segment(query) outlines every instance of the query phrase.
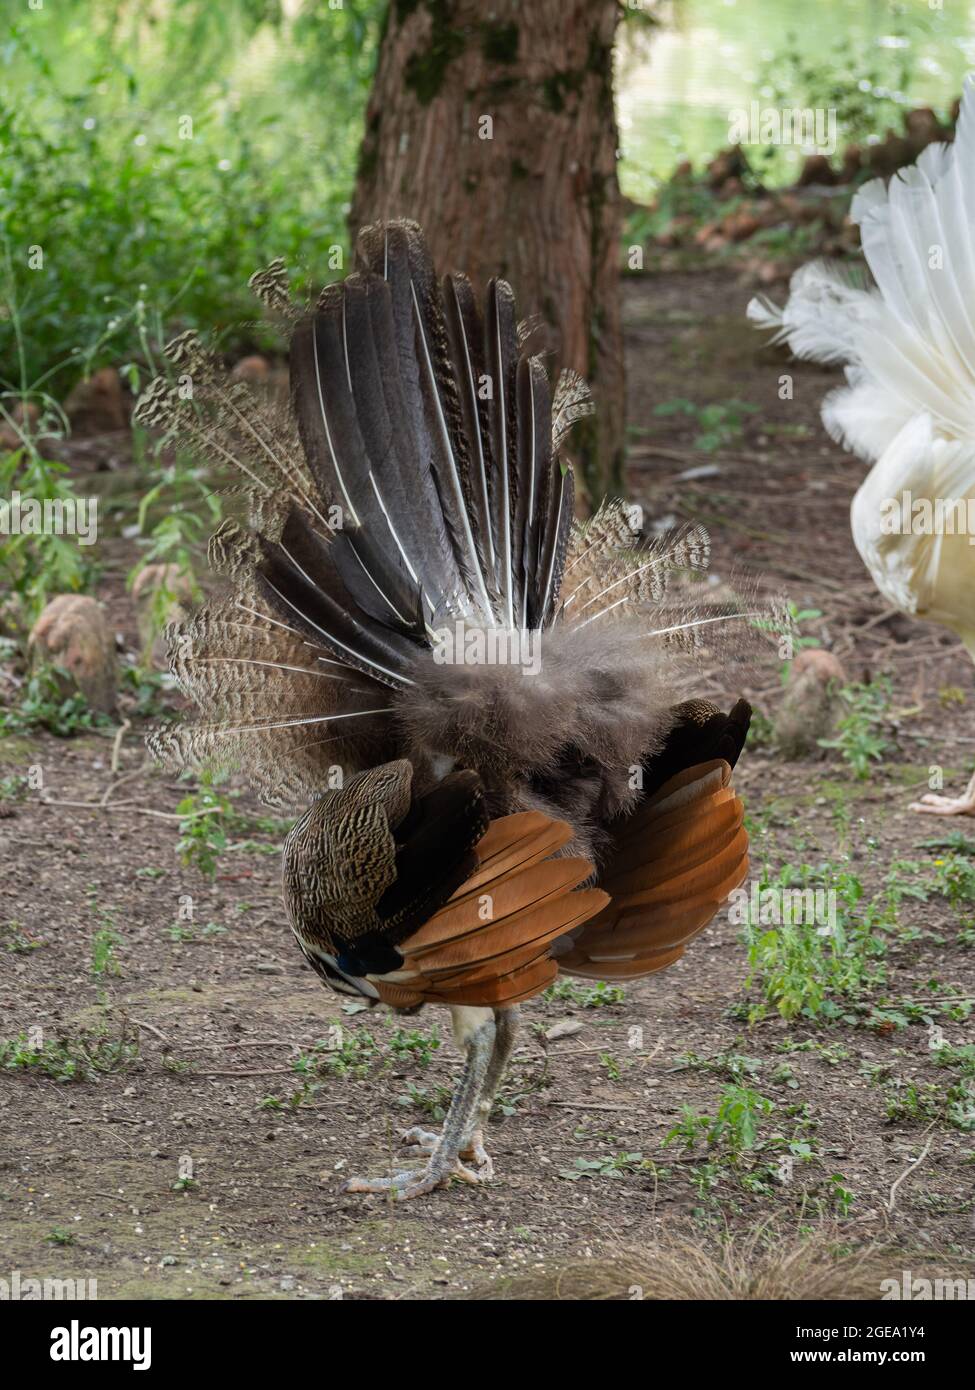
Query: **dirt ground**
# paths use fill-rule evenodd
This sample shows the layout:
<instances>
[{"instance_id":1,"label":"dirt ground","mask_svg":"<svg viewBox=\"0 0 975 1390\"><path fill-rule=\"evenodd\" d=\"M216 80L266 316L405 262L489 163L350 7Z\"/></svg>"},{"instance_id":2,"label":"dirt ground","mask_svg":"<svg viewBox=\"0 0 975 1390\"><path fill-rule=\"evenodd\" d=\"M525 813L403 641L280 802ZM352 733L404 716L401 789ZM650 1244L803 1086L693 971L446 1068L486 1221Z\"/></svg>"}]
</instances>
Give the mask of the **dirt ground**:
<instances>
[{"instance_id":1,"label":"dirt ground","mask_svg":"<svg viewBox=\"0 0 975 1390\"><path fill-rule=\"evenodd\" d=\"M975 958L963 911L938 895L905 898L884 937L884 979L829 1019L786 1021L770 1006L762 1016L740 927L722 915L673 969L608 997L577 981L526 1007L520 1048L488 1137L497 1179L397 1205L340 1192L346 1175L382 1171L397 1152L397 1129L426 1121L459 1069L441 1010L403 1020L378 1011L347 1014L303 963L284 920L278 888L281 825L233 782L229 839L212 880L179 860L175 808L189 788L149 765L135 719L112 767L114 728L70 739L14 736L0 743L0 783L14 788L0 803L0 1038L38 1028L73 1055L94 1057L90 1079L68 1081L7 1059L0 1071L0 1272L97 1279L99 1297L448 1297L576 1256L683 1234L710 1240L768 1220L793 1233L835 1222L842 1244L881 1240L954 1258L961 1274L974 1254L971 1107L947 1104L956 1074L938 1063L933 1027L956 1049L975 1043L967 1002L975 996ZM742 317L751 288L726 271L627 280L625 289L634 495L650 515L703 520L712 531L714 572L744 567L819 616L802 628L835 651L852 679L891 676L890 753L860 782L837 756L787 764L760 740L746 750L737 780L747 804L758 866L842 861L868 895L879 893L896 860L921 862L907 878L931 877L940 850L922 844L967 827L908 813L934 762L960 791L975 755L972 665L951 635L891 614L865 574L850 540L847 507L863 471L821 432L817 405L835 377L761 349ZM749 1150L663 1142L686 1108L713 1116L727 1086L741 1082L772 1103ZM103 546L102 597L131 650L137 642L124 580L136 552L118 535ZM653 413L674 399L751 404L718 448L694 447L702 428L690 413ZM724 688L715 677L706 693L749 696L770 717L782 696L777 660ZM112 454L122 470L98 477L125 486L125 446L117 438L85 445L88 465ZM32 767L43 769L44 794L13 787ZM339 1053L316 1047L336 1023L343 1031ZM793 375L794 399L780 399L781 373ZM543 1034L564 1021L580 1026L550 1039ZM793 1142L791 1173L780 1161Z\"/></svg>"}]
</instances>

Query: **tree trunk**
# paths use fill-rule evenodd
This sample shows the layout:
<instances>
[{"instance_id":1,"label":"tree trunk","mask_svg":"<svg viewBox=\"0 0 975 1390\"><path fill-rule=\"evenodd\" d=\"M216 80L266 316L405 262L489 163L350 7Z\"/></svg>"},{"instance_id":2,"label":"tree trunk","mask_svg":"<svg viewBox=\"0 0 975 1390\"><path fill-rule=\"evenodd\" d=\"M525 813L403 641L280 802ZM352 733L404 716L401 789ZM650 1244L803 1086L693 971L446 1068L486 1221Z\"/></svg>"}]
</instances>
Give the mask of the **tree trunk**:
<instances>
[{"instance_id":1,"label":"tree trunk","mask_svg":"<svg viewBox=\"0 0 975 1390\"><path fill-rule=\"evenodd\" d=\"M577 427L569 444L591 501L623 492L624 385L619 293L621 206L616 170L617 133L613 96L612 56L619 0L493 0L391 0L366 121L350 225L399 216L414 217L425 229L438 270L464 269L481 289L495 273L511 280L521 315L540 314L544 322L543 346L554 354L554 365L573 367L589 380L598 413Z\"/></svg>"}]
</instances>

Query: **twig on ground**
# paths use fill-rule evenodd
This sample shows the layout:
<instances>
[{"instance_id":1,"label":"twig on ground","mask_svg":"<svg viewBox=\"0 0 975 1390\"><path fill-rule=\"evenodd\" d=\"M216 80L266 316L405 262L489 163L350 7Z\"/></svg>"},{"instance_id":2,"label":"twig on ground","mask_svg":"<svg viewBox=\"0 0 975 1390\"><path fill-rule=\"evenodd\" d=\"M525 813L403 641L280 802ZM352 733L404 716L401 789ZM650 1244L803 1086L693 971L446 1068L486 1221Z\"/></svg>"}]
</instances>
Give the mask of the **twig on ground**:
<instances>
[{"instance_id":1,"label":"twig on ground","mask_svg":"<svg viewBox=\"0 0 975 1390\"><path fill-rule=\"evenodd\" d=\"M933 1134L928 1139L918 1157L909 1164L893 1183L890 1189L887 1207L888 1213L893 1212L895 1206L897 1190L903 1181L923 1163L927 1156L933 1140ZM933 1127L933 1122L929 1129Z\"/></svg>"}]
</instances>

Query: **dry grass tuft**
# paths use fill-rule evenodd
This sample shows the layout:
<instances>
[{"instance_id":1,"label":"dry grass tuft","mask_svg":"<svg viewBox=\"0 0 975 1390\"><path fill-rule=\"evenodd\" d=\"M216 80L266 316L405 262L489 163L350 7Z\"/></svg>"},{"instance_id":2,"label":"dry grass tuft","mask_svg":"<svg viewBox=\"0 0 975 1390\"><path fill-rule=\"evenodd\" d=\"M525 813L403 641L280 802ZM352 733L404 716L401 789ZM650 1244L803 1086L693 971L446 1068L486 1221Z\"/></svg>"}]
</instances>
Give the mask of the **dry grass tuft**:
<instances>
[{"instance_id":1,"label":"dry grass tuft","mask_svg":"<svg viewBox=\"0 0 975 1390\"><path fill-rule=\"evenodd\" d=\"M660 1241L645 1249L624 1248L605 1256L575 1259L556 1269L501 1280L475 1296L493 1299L603 1301L647 1300L766 1301L832 1300L837 1301L880 1300L883 1279L900 1278L902 1269L933 1278L944 1272L932 1270L930 1257L910 1257L892 1246L871 1244L852 1250L834 1228L825 1228L804 1237L784 1236L763 1225L746 1234L711 1244L688 1237Z\"/></svg>"}]
</instances>

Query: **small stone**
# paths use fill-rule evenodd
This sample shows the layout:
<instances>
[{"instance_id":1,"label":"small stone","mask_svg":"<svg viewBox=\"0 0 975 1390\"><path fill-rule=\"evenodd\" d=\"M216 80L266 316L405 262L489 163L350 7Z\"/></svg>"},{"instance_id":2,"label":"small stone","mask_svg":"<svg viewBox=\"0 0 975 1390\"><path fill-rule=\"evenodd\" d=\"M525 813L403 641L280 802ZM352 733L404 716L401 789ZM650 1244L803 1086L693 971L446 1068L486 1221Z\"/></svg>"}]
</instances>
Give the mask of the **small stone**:
<instances>
[{"instance_id":1,"label":"small stone","mask_svg":"<svg viewBox=\"0 0 975 1390\"><path fill-rule=\"evenodd\" d=\"M63 403L63 408L75 435L91 435L128 429L129 411L119 372L111 366L95 372L93 376L77 383Z\"/></svg>"},{"instance_id":2,"label":"small stone","mask_svg":"<svg viewBox=\"0 0 975 1390\"><path fill-rule=\"evenodd\" d=\"M46 605L29 636L28 648L32 661L60 667L68 676L56 678L67 696L77 686L92 709L108 714L114 710L116 690L116 657L114 640L101 606L91 597L80 595L58 595Z\"/></svg>"},{"instance_id":3,"label":"small stone","mask_svg":"<svg viewBox=\"0 0 975 1390\"><path fill-rule=\"evenodd\" d=\"M584 1030L585 1026L582 1022L566 1019L556 1023L546 1030L545 1035L546 1040L551 1041L575 1035Z\"/></svg>"}]
</instances>

